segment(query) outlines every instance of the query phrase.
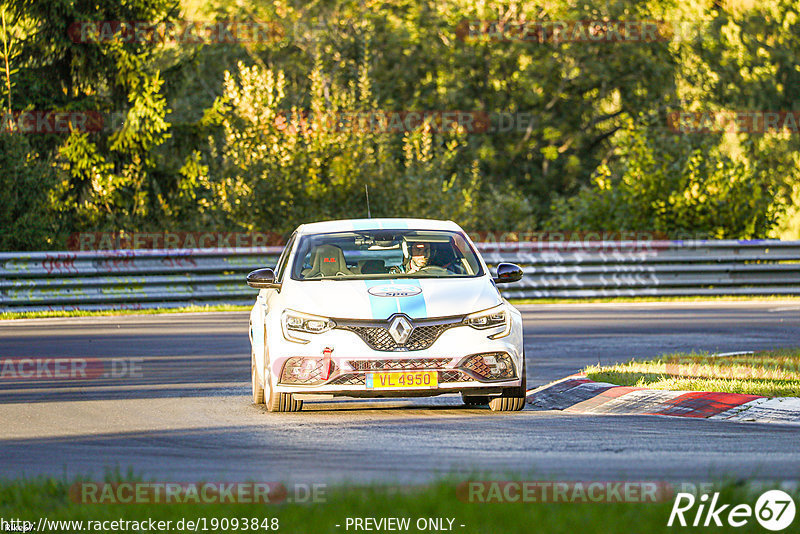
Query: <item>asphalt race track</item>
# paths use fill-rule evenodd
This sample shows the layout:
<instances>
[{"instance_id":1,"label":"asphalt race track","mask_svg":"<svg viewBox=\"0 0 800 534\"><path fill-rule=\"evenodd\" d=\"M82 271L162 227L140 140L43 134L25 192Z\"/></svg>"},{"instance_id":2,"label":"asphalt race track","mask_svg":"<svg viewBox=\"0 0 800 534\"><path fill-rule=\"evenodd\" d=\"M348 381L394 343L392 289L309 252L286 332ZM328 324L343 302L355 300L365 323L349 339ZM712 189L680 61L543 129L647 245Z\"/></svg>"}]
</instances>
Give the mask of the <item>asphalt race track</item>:
<instances>
[{"instance_id":1,"label":"asphalt race track","mask_svg":"<svg viewBox=\"0 0 800 534\"><path fill-rule=\"evenodd\" d=\"M354 482L419 483L446 472L463 476L525 476L529 479L702 481L744 477L763 480L800 480L800 431L797 427L647 416L593 416L534 410L502 414L462 407L458 398L306 403L300 414L272 414L249 403L249 350L246 313L183 314L0 321L0 358L95 357L118 375L88 380L0 380L0 478L37 475L102 477L109 470L129 471L156 481L215 481ZM520 306L525 319L528 384L532 387L571 374L587 364L613 362L679 350L733 351L800 346L800 304L796 301L739 301L707 303L621 304Z\"/></svg>"}]
</instances>

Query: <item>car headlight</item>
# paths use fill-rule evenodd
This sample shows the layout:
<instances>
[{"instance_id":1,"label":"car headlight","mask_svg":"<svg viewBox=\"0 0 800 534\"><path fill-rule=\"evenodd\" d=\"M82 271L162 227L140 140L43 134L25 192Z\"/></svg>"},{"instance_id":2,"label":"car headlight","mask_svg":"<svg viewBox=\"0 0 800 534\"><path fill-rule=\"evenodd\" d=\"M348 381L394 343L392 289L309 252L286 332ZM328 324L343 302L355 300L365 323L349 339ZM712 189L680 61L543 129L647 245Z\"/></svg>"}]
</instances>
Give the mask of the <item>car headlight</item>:
<instances>
[{"instance_id":1,"label":"car headlight","mask_svg":"<svg viewBox=\"0 0 800 534\"><path fill-rule=\"evenodd\" d=\"M319 334L326 332L335 327L335 323L330 319L323 317L307 314L290 310L285 310L282 315L281 320L284 337L288 340L300 343L307 343L311 340L294 335L294 333Z\"/></svg>"},{"instance_id":2,"label":"car headlight","mask_svg":"<svg viewBox=\"0 0 800 534\"><path fill-rule=\"evenodd\" d=\"M504 337L510 334L511 326L511 317L505 305L506 304L502 304L496 307L471 314L465 317L463 323L477 329L486 329L504 326L503 331L487 336L492 339L496 339Z\"/></svg>"}]
</instances>

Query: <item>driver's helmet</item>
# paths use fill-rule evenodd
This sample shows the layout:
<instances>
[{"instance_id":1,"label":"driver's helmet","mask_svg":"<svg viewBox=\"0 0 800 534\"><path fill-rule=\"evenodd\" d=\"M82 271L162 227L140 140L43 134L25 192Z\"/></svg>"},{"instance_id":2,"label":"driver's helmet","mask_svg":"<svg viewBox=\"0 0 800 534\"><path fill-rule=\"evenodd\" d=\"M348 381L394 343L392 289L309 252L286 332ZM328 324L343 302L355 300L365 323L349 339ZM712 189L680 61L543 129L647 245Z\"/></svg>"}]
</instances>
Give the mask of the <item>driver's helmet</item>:
<instances>
[{"instance_id":1,"label":"driver's helmet","mask_svg":"<svg viewBox=\"0 0 800 534\"><path fill-rule=\"evenodd\" d=\"M431 247L430 242L416 241L412 238L403 240L404 263L407 269L417 270L427 266L429 262L431 254Z\"/></svg>"}]
</instances>

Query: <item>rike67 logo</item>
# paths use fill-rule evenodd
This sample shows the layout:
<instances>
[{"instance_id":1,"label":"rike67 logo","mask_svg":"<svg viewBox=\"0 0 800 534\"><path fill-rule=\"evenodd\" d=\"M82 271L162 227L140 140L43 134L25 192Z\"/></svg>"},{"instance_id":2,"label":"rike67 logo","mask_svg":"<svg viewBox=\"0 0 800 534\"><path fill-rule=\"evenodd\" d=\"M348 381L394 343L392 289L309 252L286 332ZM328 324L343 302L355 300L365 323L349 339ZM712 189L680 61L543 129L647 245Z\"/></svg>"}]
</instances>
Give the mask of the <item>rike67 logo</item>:
<instances>
[{"instance_id":1,"label":"rike67 logo","mask_svg":"<svg viewBox=\"0 0 800 534\"><path fill-rule=\"evenodd\" d=\"M697 498L692 493L677 493L672 509L666 526L714 526L721 527L725 524L735 527L742 527L754 518L762 527L771 531L782 531L791 525L795 517L796 511L795 503L791 496L782 490L769 490L759 496L754 506L747 504L740 504L720 503L720 493L716 492L711 496L704 494Z\"/></svg>"}]
</instances>

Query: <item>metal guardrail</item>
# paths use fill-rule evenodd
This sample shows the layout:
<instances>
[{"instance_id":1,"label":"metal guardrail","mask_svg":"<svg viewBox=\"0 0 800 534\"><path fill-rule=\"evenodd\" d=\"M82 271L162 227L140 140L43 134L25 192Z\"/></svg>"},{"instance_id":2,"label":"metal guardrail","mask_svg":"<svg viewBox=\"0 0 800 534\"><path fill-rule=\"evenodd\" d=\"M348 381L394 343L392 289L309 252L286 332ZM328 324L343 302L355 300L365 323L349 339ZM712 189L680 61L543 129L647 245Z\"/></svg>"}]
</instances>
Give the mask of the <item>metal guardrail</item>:
<instances>
[{"instance_id":1,"label":"metal guardrail","mask_svg":"<svg viewBox=\"0 0 800 534\"><path fill-rule=\"evenodd\" d=\"M579 298L633 296L800 295L800 241L756 240L749 241L729 240L695 240L691 241L664 241L576 242L482 245L482 253L488 264L511 260L522 265L525 275L520 283L509 286L502 293L508 298Z\"/></svg>"},{"instance_id":2,"label":"metal guardrail","mask_svg":"<svg viewBox=\"0 0 800 534\"><path fill-rule=\"evenodd\" d=\"M787 295L800 295L800 241L759 240L751 241L720 240L716 241L638 241L478 243L478 247L491 267L501 262L519 263L526 273L521 282L500 288L508 298L570 298L622 296ZM244 284L244 274L255 268L274 265L282 247L256 247L252 248L93 251L63 252L0 253L0 312L75 309L136 309L185 306L193 304L251 304L257 292Z\"/></svg>"}]
</instances>

